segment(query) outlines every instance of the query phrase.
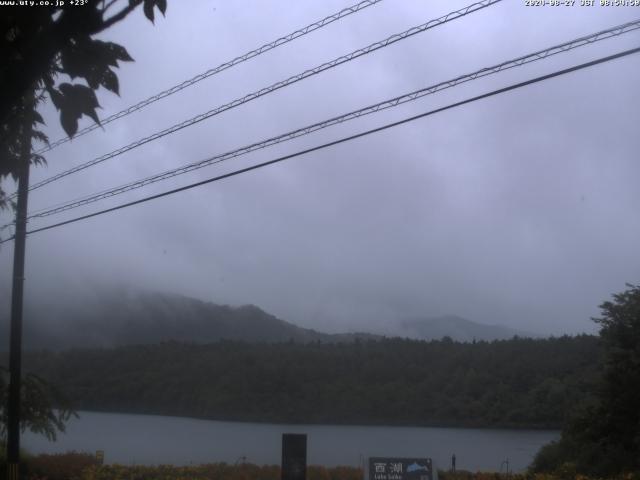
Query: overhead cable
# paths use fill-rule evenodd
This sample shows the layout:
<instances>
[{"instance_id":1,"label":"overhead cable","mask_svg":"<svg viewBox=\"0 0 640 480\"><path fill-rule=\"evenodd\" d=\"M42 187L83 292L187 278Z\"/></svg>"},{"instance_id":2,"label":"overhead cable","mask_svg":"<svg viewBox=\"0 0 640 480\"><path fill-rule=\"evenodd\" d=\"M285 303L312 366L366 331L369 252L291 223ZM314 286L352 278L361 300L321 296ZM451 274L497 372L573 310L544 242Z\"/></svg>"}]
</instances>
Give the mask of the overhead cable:
<instances>
[{"instance_id":1,"label":"overhead cable","mask_svg":"<svg viewBox=\"0 0 640 480\"><path fill-rule=\"evenodd\" d=\"M540 60L587 45L639 29L640 29L640 19L613 27L557 45L460 76L356 110L245 146L208 158L106 190L34 212L28 218L39 218L52 215L89 204L180 175L234 158L277 144L297 138L325 128L403 104L470 81Z\"/></svg>"},{"instance_id":2,"label":"overhead cable","mask_svg":"<svg viewBox=\"0 0 640 480\"><path fill-rule=\"evenodd\" d=\"M383 0L365 0L344 9L277 39L269 42L257 48L182 82L109 116L101 120L100 125L94 123L78 131L73 138L77 138L105 125L142 109L160 100L176 93L201 81L237 65L274 49L350 15L361 11L382 1ZM70 141L70 137L66 136L49 144L35 153L42 154Z\"/></svg>"},{"instance_id":3,"label":"overhead cable","mask_svg":"<svg viewBox=\"0 0 640 480\"><path fill-rule=\"evenodd\" d=\"M315 75L413 36L500 2L501 0L483 0L468 6L427 22L381 40L313 68L261 89L167 128L77 166L36 183L30 186L30 190L34 190L50 183L98 164L153 141L188 127L226 111Z\"/></svg>"},{"instance_id":4,"label":"overhead cable","mask_svg":"<svg viewBox=\"0 0 640 480\"><path fill-rule=\"evenodd\" d=\"M518 83L442 107L359 133L271 160L211 178L120 205L46 226L30 230L28 234L41 232L133 206L168 196L214 182L252 171L290 159L373 134L451 109L514 90L563 75L625 57L640 52L640 47L620 52L616 54L604 57ZM11 241L10 237L0 243Z\"/></svg>"}]
</instances>

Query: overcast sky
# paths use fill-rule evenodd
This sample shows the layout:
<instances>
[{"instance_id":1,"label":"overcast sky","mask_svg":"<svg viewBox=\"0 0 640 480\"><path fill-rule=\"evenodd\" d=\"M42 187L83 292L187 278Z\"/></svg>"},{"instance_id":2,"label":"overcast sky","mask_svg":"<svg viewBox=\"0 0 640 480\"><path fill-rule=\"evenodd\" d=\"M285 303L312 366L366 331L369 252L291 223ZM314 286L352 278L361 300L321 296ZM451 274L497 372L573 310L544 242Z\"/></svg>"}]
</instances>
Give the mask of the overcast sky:
<instances>
[{"instance_id":1,"label":"overcast sky","mask_svg":"<svg viewBox=\"0 0 640 480\"><path fill-rule=\"evenodd\" d=\"M287 321L325 331L372 330L400 317L456 314L478 322L497 323L543 334L594 331L590 316L598 315L598 304L640 279L640 174L639 149L640 56L636 55L478 102L370 136L243 175L124 210L28 237L26 294L29 301L63 291L74 296L103 284L118 283L183 294L218 303L255 304ZM159 172L640 17L640 7L526 7L523 0L508 0L418 35L234 109L32 193L29 206L38 209ZM136 61L119 68L121 96L99 90L103 117L351 4L345 0L301 1L172 1L153 27L139 10L101 37L123 44ZM363 46L471 3L457 0L386 0L375 6L222 73L46 154L49 166L32 171L33 183L183 120ZM33 228L156 193L371 128L497 88L639 45L640 33L635 32L442 92L412 103L57 216L30 223ZM7 243L0 248L0 272L4 298L8 298L13 247ZM43 108L51 140L63 135L55 110Z\"/></svg>"}]
</instances>

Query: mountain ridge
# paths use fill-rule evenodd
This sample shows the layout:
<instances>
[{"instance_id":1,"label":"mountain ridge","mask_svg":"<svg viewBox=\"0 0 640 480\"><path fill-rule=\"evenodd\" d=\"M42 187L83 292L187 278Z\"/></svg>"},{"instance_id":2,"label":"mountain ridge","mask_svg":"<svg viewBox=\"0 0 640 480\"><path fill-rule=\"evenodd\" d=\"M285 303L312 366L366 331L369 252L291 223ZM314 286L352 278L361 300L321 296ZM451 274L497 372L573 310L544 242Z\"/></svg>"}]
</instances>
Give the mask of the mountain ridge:
<instances>
[{"instance_id":1,"label":"mountain ridge","mask_svg":"<svg viewBox=\"0 0 640 480\"><path fill-rule=\"evenodd\" d=\"M24 341L25 349L111 348L124 345L151 344L172 341L201 344L227 340L251 342L267 342L330 343L377 340L386 336L428 340L438 339L447 336L457 341L490 340L508 339L514 336L533 336L507 327L484 325L455 316L435 317L417 317L396 322L393 328L382 334L362 332L338 333L326 333L296 325L279 318L252 304L237 306L221 305L174 293L164 293L139 289L118 287L96 291L90 294L60 298L39 303L30 302L25 304ZM0 322L0 333L8 337L9 321L8 316ZM7 348L1 344L0 350Z\"/></svg>"},{"instance_id":2,"label":"mountain ridge","mask_svg":"<svg viewBox=\"0 0 640 480\"><path fill-rule=\"evenodd\" d=\"M458 341L486 341L511 339L515 336L530 338L536 338L541 336L532 333L511 328L503 325L493 324L483 324L466 319L456 315L444 315L435 317L414 317L401 320L398 325L404 337L413 339L430 340L440 339L446 336Z\"/></svg>"}]
</instances>

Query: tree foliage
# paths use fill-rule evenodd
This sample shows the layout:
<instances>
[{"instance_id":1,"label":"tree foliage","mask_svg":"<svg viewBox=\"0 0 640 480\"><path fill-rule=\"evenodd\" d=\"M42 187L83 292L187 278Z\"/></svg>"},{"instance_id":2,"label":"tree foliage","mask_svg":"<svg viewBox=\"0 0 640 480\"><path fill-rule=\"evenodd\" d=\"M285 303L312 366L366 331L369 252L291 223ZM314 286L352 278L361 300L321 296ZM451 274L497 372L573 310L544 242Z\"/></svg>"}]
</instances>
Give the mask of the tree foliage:
<instances>
[{"instance_id":1,"label":"tree foliage","mask_svg":"<svg viewBox=\"0 0 640 480\"><path fill-rule=\"evenodd\" d=\"M123 46L93 38L124 18L141 5L147 18L153 23L155 7L164 15L167 7L166 0L113 0L107 1L89 0L82 5L38 6L3 6L0 18L0 152L0 183L7 175L16 179L25 154L31 152L34 141L48 144L48 138L39 127L45 122L37 110L37 105L49 98L60 114L60 122L67 135L73 137L77 131L80 118L85 115L99 124L97 90L101 87L119 95L119 80L114 70L121 62L134 60ZM72 415L64 399L54 387L35 375L28 375L22 383L22 427L55 439L56 431L64 431L64 422ZM5 435L7 408L6 369L0 371L0 434ZM15 206L6 196L0 184L0 209ZM42 155L31 153L27 161L37 164L46 162Z\"/></svg>"},{"instance_id":2,"label":"tree foliage","mask_svg":"<svg viewBox=\"0 0 640 480\"><path fill-rule=\"evenodd\" d=\"M606 301L601 306L602 316L593 320L600 325L600 336L604 358L602 375L597 384L596 394L591 402L585 403L564 429L560 440L542 449L537 456L533 466L536 471L566 470L570 472L605 476L640 471L640 286L628 285L628 290L613 296L613 301Z\"/></svg>"},{"instance_id":3,"label":"tree foliage","mask_svg":"<svg viewBox=\"0 0 640 480\"><path fill-rule=\"evenodd\" d=\"M35 374L29 374L23 380L21 390L21 431L29 430L35 433L45 435L50 441L55 441L58 432L65 432L65 422L76 413L70 407L68 400L52 385ZM8 402L8 370L0 365L0 439L4 439L6 435L6 429L8 421L8 414L6 406Z\"/></svg>"},{"instance_id":4,"label":"tree foliage","mask_svg":"<svg viewBox=\"0 0 640 480\"><path fill-rule=\"evenodd\" d=\"M45 122L36 110L37 104L49 98L60 114L60 122L67 135L73 137L77 131L80 118L86 116L99 123L97 110L100 106L95 92L101 87L119 95L119 80L114 70L121 62L134 61L124 46L92 38L124 18L141 4L146 17L153 22L156 7L164 16L167 7L166 0L150 0L106 1L90 0L81 6L50 6L44 7L4 6L0 18L0 56L3 60L0 69L0 180L10 175L16 178L24 141L29 149L33 141L48 143L48 138L38 127ZM0 209L11 205L0 187ZM32 138L26 138L25 129L29 123L33 126ZM30 162L44 162L43 156L33 155ZM84 81L73 83L77 79Z\"/></svg>"},{"instance_id":5,"label":"tree foliage","mask_svg":"<svg viewBox=\"0 0 640 480\"><path fill-rule=\"evenodd\" d=\"M78 409L133 413L176 415L230 420L316 423L341 423L492 427L558 427L565 421L574 405L589 394L597 365L598 349L595 337L581 336L541 340L519 339L492 342L458 343L451 341L426 342L396 339L338 344L261 343L255 344L227 341L204 345L174 343L125 347L109 350L74 350L57 353L35 352L25 356L25 367L59 386Z\"/></svg>"}]
</instances>

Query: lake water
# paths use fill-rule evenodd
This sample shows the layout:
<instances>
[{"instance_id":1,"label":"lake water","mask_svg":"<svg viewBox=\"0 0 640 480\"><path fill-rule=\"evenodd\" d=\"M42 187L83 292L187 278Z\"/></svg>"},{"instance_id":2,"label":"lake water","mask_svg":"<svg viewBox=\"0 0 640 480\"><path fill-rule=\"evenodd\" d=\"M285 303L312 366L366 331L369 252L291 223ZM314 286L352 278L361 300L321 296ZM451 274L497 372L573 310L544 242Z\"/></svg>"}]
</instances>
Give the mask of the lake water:
<instances>
[{"instance_id":1,"label":"lake water","mask_svg":"<svg viewBox=\"0 0 640 480\"><path fill-rule=\"evenodd\" d=\"M364 458L371 456L432 457L437 468L448 469L452 453L456 453L457 469L499 471L504 460L508 459L510 469L517 472L525 469L541 446L560 436L556 431L360 426L261 424L211 421L175 417L79 412L80 418L69 420L66 434L59 435L58 442L52 443L42 437L28 433L23 436L22 446L32 453L59 453L73 450L93 453L97 450L105 450L105 463L136 464L168 464L183 465L216 462L234 463L244 455L248 462L258 464L279 464L281 453L281 434L286 433L306 433L308 437L308 464L331 466L340 465L358 466Z\"/></svg>"}]
</instances>

